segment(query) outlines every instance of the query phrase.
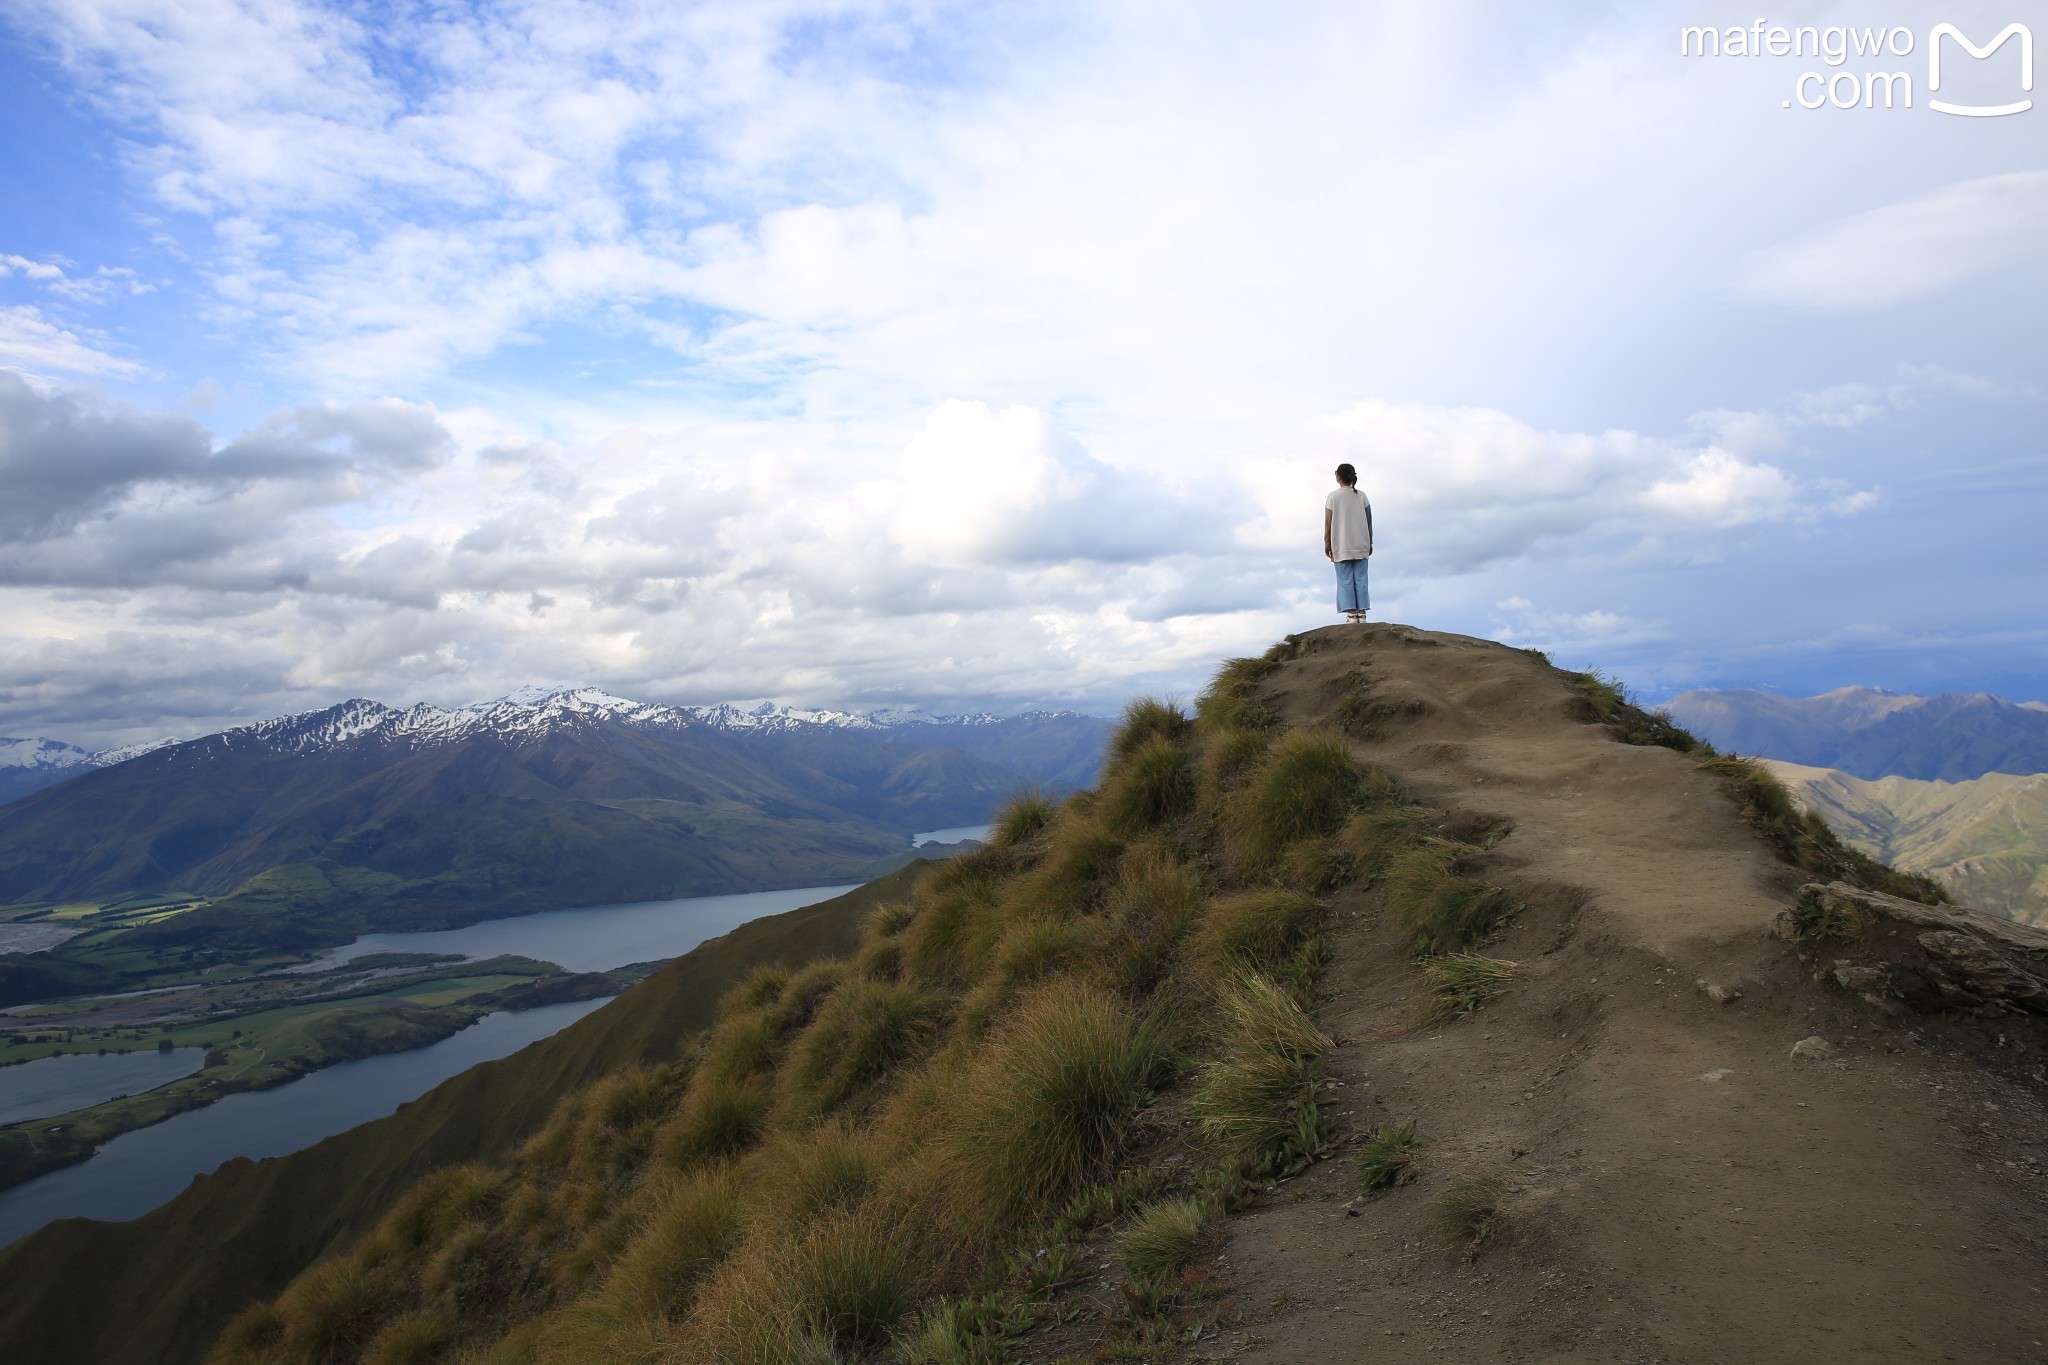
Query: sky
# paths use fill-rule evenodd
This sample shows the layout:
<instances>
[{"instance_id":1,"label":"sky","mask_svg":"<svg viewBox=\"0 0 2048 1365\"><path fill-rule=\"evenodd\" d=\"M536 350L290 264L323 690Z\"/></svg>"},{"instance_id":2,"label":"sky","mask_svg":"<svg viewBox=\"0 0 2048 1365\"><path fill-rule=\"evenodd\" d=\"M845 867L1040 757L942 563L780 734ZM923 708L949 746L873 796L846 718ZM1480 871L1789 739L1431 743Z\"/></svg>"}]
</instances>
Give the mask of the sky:
<instances>
[{"instance_id":1,"label":"sky","mask_svg":"<svg viewBox=\"0 0 2048 1365\"><path fill-rule=\"evenodd\" d=\"M589 683L647 701L1111 711L1135 694L1194 695L1220 660L1337 619L1319 523L1334 464L1352 461L1375 508L1374 617L1547 649L1561 664L1605 669L1652 701L1688 687L1756 686L1802 695L1851 684L2048 699L2048 108L1966 117L1931 108L2020 102L2021 42L1972 58L1938 24L1982 45L2015 21L2048 40L2048 0L1756 7L1638 2L1047 3L303 3L298 0L8 0L0 32L0 731L98 746L189 734L356 697L460 705L535 683ZM1840 51L1758 52L1778 25ZM1682 51L1685 27L1715 28L1718 54Z\"/></svg>"}]
</instances>

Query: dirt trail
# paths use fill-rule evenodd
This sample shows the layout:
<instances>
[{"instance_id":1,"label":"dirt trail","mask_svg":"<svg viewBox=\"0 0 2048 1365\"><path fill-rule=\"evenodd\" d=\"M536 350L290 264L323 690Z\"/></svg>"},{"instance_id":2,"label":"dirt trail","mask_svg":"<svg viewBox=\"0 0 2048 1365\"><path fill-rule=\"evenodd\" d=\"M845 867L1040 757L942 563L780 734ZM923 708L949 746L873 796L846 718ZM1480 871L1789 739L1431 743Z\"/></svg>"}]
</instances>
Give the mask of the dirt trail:
<instances>
[{"instance_id":1,"label":"dirt trail","mask_svg":"<svg viewBox=\"0 0 2048 1365\"><path fill-rule=\"evenodd\" d=\"M1359 1200L1348 1159L1331 1160L1286 1183L1233 1223L1217 1269L1247 1313L1243 1334L1194 1347L1192 1357L1290 1361L2048 1361L2048 1185L2041 1019L1885 1015L1831 984L1766 926L1809 877L1776 861L1711 775L1684 754L1623 744L1584 720L1569 681L1535 657L1491 642L1379 624L1313 632L1265 694L1294 726L1328 726L1354 671L1371 678L1374 698L1410 709L1357 751L1435 804L1512 824L1482 869L1527 907L1489 952L1524 964L1515 985L1480 1013L1438 1028L1413 1028L1416 973L1370 891L1338 897L1325 1027L1345 1042L1328 1060L1332 1104L1347 1130L1413 1120L1430 1139L1412 1183ZM1497 1231L1469 1261L1429 1232L1429 1205L1451 1179L1487 1167L1513 1173ZM1793 1059L1793 1043L1817 1034L1836 1050L1825 1060Z\"/></svg>"}]
</instances>

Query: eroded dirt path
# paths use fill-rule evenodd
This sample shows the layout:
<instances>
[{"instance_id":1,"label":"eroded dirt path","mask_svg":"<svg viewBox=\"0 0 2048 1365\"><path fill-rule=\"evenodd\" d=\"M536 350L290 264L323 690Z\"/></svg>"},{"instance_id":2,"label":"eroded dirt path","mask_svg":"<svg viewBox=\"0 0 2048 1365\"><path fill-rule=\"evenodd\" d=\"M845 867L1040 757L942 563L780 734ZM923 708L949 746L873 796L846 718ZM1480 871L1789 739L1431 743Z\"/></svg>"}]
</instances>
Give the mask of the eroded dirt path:
<instances>
[{"instance_id":1,"label":"eroded dirt path","mask_svg":"<svg viewBox=\"0 0 2048 1365\"><path fill-rule=\"evenodd\" d=\"M1345 1042L1327 1061L1331 1104L1350 1130L1413 1120L1430 1140L1411 1183L1361 1200L1345 1158L1310 1169L1234 1220L1217 1268L1247 1312L1243 1334L1194 1347L1192 1357L1295 1361L1517 1360L1536 1361L2048 1361L2048 1211L2041 1036L2037 1021L1891 1019L1814 977L1814 965L1765 929L1806 876L1775 861L1712 777L1681 753L1622 744L1580 715L1569 681L1535 657L1489 642L1381 625L1313 632L1266 694L1293 726L1328 726L1353 673L1364 672L1376 698L1409 710L1357 750L1433 803L1512 824L1483 869L1527 905L1489 952L1523 964L1514 987L1480 1013L1436 1029L1413 1028L1416 972L1370 891L1338 897L1325 1027ZM1430 1205L1452 1179L1485 1168L1512 1174L1497 1232L1468 1260L1429 1229ZM1816 1034L1834 1046L1830 1059L1793 1059L1791 1045Z\"/></svg>"}]
</instances>

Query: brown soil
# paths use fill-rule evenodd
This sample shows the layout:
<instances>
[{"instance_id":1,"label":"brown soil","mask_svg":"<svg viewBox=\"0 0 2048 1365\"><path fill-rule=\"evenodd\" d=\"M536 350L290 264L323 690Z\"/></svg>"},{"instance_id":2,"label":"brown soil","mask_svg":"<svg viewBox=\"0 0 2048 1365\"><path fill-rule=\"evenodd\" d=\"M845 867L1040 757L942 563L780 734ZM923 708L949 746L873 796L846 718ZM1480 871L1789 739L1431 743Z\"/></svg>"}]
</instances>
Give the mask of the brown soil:
<instances>
[{"instance_id":1,"label":"brown soil","mask_svg":"<svg viewBox=\"0 0 2048 1365\"><path fill-rule=\"evenodd\" d=\"M1329 726L1354 671L1399 714L1356 750L1433 804L1513 826L1479 868L1525 906L1486 952L1522 963L1516 983L1482 1011L1440 1027L1416 1028L1419 977L1369 889L1337 897L1324 1027L1344 1043L1328 1058L1329 1103L1349 1133L1412 1120L1430 1140L1409 1184L1361 1198L1344 1156L1280 1184L1231 1225L1212 1267L1244 1311L1241 1321L1189 1348L1188 1358L1278 1361L2048 1361L2048 1192L2043 1029L2039 1017L1887 1016L1815 975L1824 962L1766 931L1807 876L1775 860L1715 778L1680 752L1622 744L1586 714L1568 679L1537 657L1490 642L1379 625L1315 631L1271 681L1265 697L1293 726ZM1494 1232L1468 1255L1431 1230L1432 1201L1459 1175L1491 1168L1512 1174ZM1832 1057L1795 1060L1789 1049L1809 1035L1827 1039Z\"/></svg>"}]
</instances>

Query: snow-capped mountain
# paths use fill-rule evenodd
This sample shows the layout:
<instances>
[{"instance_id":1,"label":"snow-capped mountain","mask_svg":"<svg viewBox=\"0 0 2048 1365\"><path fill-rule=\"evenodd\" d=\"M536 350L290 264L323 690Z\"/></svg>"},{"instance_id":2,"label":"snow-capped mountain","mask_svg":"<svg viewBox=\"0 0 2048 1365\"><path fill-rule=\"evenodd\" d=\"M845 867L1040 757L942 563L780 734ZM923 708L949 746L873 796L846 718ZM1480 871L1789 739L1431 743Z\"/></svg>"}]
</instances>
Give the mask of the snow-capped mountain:
<instances>
[{"instance_id":1,"label":"snow-capped mountain","mask_svg":"<svg viewBox=\"0 0 2048 1365\"><path fill-rule=\"evenodd\" d=\"M1068 789L1093 783L1112 724L1103 718L1044 712L1009 718L736 706L672 707L578 686L529 688L473 706L396 708L364 698L157 747L117 762L69 753L68 777L0 807L0 902L65 900L142 890L190 890L221 899L215 911L270 943L296 915L313 915L322 934L340 924L422 927L535 909L858 880L864 869L909 852L912 833L980 823L1020 787Z\"/></svg>"},{"instance_id":2,"label":"snow-capped mountain","mask_svg":"<svg viewBox=\"0 0 2048 1365\"><path fill-rule=\"evenodd\" d=\"M327 708L257 722L186 741L166 739L94 752L52 739L0 739L0 805L93 768L109 767L168 747L257 744L275 753L306 753L362 741L389 743L411 749L456 743L483 733L513 741L538 738L567 727L605 720L651 730L701 728L738 735L798 735L818 729L904 735L926 727L956 731L1082 718L1071 712L1035 711L1007 719L989 714L935 715L914 709L896 708L864 712L760 704L748 709L731 703L680 707L636 701L586 685L528 685L496 699L450 709L424 703L402 709L359 697Z\"/></svg>"}]
</instances>

